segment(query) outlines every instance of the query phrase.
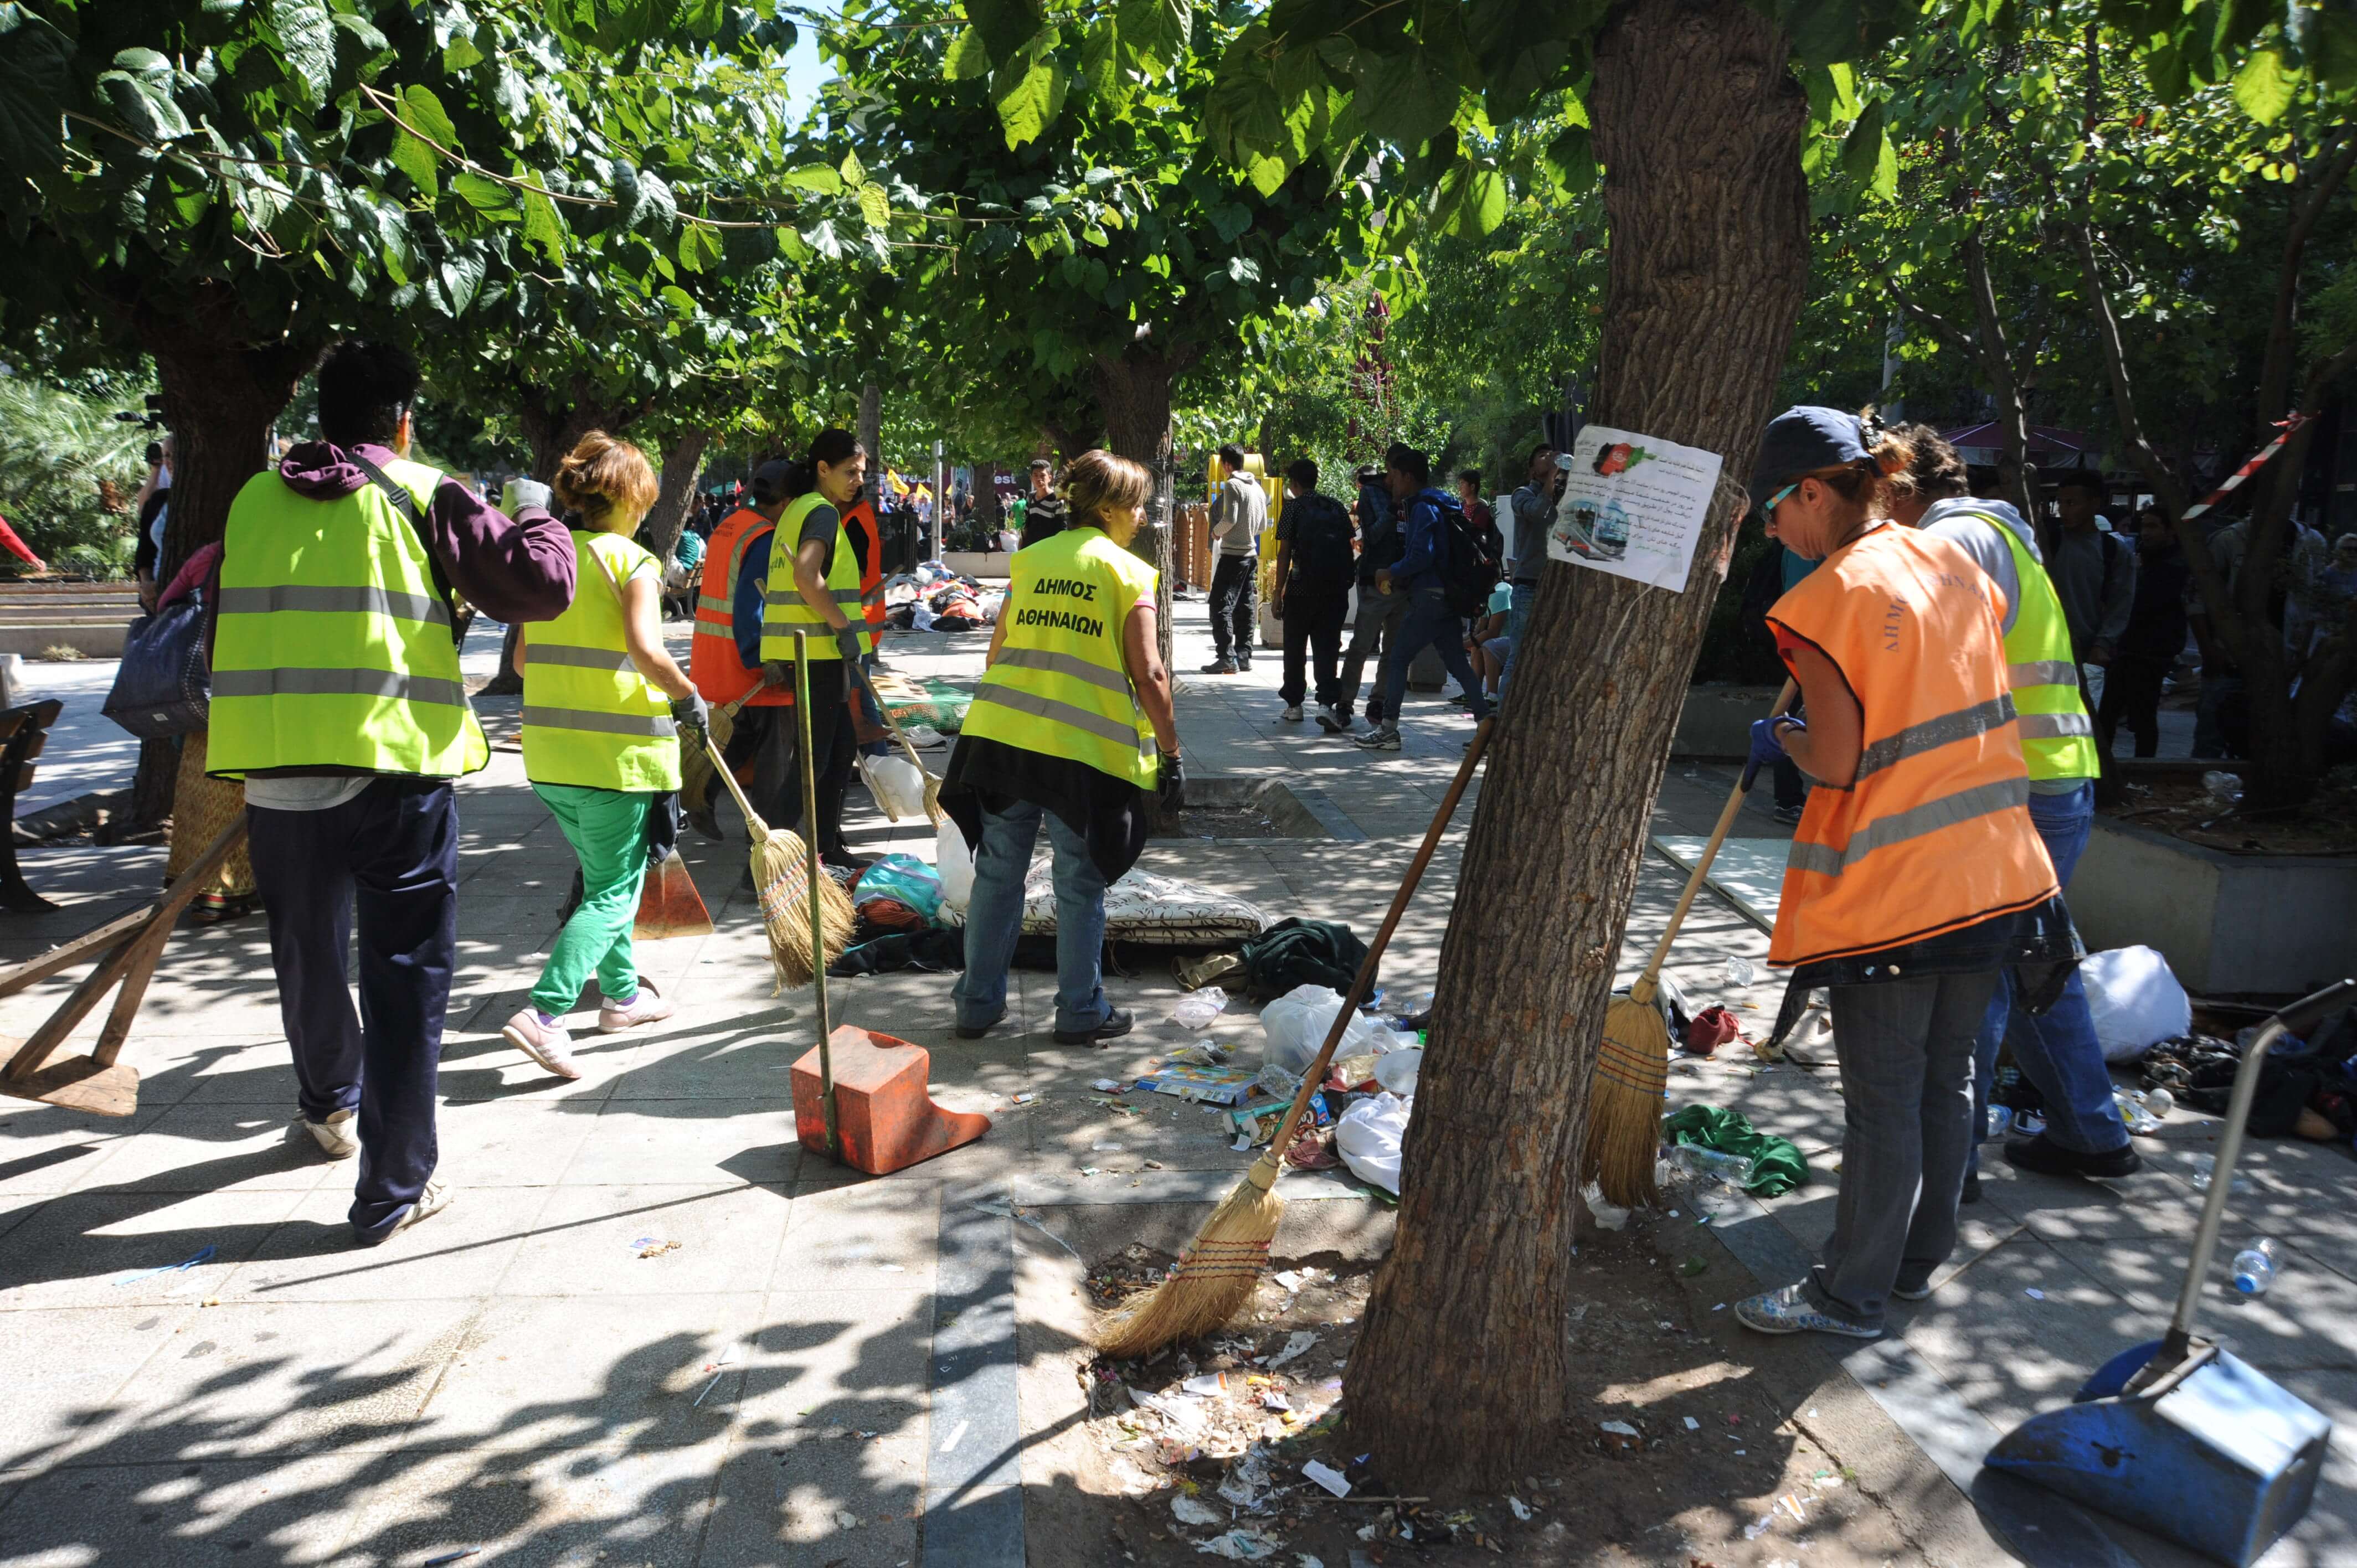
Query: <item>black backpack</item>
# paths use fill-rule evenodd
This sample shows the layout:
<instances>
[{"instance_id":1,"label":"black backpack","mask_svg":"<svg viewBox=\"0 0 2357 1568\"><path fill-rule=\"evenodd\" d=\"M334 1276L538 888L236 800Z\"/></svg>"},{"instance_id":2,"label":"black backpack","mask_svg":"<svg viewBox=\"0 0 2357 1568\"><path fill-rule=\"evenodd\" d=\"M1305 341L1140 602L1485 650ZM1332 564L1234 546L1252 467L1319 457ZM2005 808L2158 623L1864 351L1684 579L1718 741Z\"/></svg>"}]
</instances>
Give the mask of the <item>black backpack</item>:
<instances>
[{"instance_id":1,"label":"black backpack","mask_svg":"<svg viewBox=\"0 0 2357 1568\"><path fill-rule=\"evenodd\" d=\"M1347 510L1330 497L1317 493L1300 499L1288 513L1289 565L1293 582L1308 588L1329 589L1338 596L1347 590L1356 568L1352 521Z\"/></svg>"},{"instance_id":2,"label":"black backpack","mask_svg":"<svg viewBox=\"0 0 2357 1568\"><path fill-rule=\"evenodd\" d=\"M1502 576L1502 560L1483 541L1454 496L1427 497L1436 499L1441 524L1436 542L1446 598L1451 612L1464 618L1485 614L1490 596Z\"/></svg>"}]
</instances>

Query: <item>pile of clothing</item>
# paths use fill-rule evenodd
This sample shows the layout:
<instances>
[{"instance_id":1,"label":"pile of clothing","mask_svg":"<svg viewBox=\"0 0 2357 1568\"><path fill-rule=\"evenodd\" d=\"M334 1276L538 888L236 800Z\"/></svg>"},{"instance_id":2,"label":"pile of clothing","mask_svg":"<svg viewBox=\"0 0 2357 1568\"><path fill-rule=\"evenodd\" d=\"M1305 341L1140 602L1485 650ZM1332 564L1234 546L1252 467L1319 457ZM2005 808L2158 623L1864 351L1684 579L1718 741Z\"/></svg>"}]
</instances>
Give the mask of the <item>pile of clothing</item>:
<instances>
[{"instance_id":1,"label":"pile of clothing","mask_svg":"<svg viewBox=\"0 0 2357 1568\"><path fill-rule=\"evenodd\" d=\"M2262 1068L2246 1129L2250 1135L2266 1138L2299 1137L2314 1141L2350 1144L2357 1140L2357 1007L2330 1016L2305 1039L2288 1036L2272 1050ZM2243 1054L2258 1031L2255 1026L2231 1041L2209 1035L2190 1034L2156 1044L2139 1063L2144 1089L2167 1088L2181 1104L2212 1114L2225 1113Z\"/></svg>"},{"instance_id":2,"label":"pile of clothing","mask_svg":"<svg viewBox=\"0 0 2357 1568\"><path fill-rule=\"evenodd\" d=\"M920 563L913 571L890 577L883 586L888 619L893 626L903 630L971 631L995 625L1005 596L1003 590L986 587L975 579L952 573L938 560Z\"/></svg>"}]
</instances>

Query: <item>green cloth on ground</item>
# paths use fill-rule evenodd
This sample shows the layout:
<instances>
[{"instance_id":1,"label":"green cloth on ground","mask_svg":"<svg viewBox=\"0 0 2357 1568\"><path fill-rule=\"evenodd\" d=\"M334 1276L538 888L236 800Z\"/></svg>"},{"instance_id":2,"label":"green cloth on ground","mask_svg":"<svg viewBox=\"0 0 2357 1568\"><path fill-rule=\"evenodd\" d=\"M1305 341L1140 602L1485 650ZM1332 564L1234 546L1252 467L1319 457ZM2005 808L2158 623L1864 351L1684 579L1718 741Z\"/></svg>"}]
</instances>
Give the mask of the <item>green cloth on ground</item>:
<instances>
[{"instance_id":1,"label":"green cloth on ground","mask_svg":"<svg viewBox=\"0 0 2357 1568\"><path fill-rule=\"evenodd\" d=\"M1756 1131L1747 1118L1738 1112L1710 1105L1692 1105L1668 1117L1663 1123L1664 1137L1674 1144L1691 1144L1753 1160L1753 1174L1745 1189L1758 1197L1778 1197L1809 1181L1809 1169L1801 1150L1792 1141Z\"/></svg>"},{"instance_id":2,"label":"green cloth on ground","mask_svg":"<svg viewBox=\"0 0 2357 1568\"><path fill-rule=\"evenodd\" d=\"M560 931L530 998L539 1011L556 1017L573 1010L590 974L596 972L604 999L619 1004L635 995L639 983L632 945L632 930L647 864L647 828L655 793L536 782L532 787L548 807L581 864L585 897Z\"/></svg>"}]
</instances>

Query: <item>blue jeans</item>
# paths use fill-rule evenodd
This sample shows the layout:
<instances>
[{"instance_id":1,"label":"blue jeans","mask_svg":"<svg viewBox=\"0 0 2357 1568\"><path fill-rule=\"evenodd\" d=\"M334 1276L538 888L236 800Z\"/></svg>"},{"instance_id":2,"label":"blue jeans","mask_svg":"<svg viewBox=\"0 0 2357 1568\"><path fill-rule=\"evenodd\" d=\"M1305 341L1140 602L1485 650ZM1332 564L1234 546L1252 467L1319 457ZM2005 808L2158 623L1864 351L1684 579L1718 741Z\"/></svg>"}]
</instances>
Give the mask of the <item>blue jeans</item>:
<instances>
[{"instance_id":1,"label":"blue jeans","mask_svg":"<svg viewBox=\"0 0 2357 1568\"><path fill-rule=\"evenodd\" d=\"M2012 1015L2016 982L2010 970L2004 972L1991 999L1977 1045L1975 1078L1976 1124L1982 1136L1986 1134L1986 1102L2001 1045L2010 1042L2016 1062L2044 1099L2047 1137L2057 1145L2083 1154L2108 1153L2126 1145L2130 1138L2113 1103L2114 1086L2093 1026L2082 980L2074 970L2056 1004L2043 1016ZM2029 813L2065 889L2088 841L2093 812L2093 781L2068 794L2030 794Z\"/></svg>"},{"instance_id":2,"label":"blue jeans","mask_svg":"<svg viewBox=\"0 0 2357 1568\"><path fill-rule=\"evenodd\" d=\"M1511 585L1507 633L1511 640L1508 656L1500 679L1499 696L1501 703L1508 689L1521 651L1532 606L1537 591L1537 585L1517 583Z\"/></svg>"},{"instance_id":3,"label":"blue jeans","mask_svg":"<svg viewBox=\"0 0 2357 1568\"><path fill-rule=\"evenodd\" d=\"M1465 626L1439 594L1417 593L1412 596L1386 671L1384 723L1396 729L1407 684L1409 667L1426 645L1435 646L1448 674L1457 680L1469 698L1470 711L1477 721L1487 715L1488 704L1482 693L1482 682L1473 671L1464 646Z\"/></svg>"},{"instance_id":4,"label":"blue jeans","mask_svg":"<svg viewBox=\"0 0 2357 1568\"><path fill-rule=\"evenodd\" d=\"M953 990L957 1024L969 1028L987 1027L1005 1015L1007 974L1022 924L1025 882L1041 822L1045 819L1053 861L1052 877L1057 907L1058 983L1055 1029L1083 1033L1103 1023L1112 1011L1101 987L1101 960L1105 923L1105 880L1093 863L1083 836L1060 819L1032 802L1015 800L1002 813L985 809L965 925L965 969Z\"/></svg>"}]
</instances>

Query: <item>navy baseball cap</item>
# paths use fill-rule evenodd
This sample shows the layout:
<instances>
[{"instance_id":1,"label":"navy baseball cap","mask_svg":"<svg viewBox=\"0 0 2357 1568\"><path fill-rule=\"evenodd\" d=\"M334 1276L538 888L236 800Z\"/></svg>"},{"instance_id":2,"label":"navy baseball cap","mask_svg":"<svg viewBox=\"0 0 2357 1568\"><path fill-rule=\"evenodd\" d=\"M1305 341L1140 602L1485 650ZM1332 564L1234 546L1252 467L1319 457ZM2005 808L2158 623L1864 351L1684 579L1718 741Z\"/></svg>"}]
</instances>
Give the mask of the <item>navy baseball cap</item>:
<instances>
[{"instance_id":1,"label":"navy baseball cap","mask_svg":"<svg viewBox=\"0 0 2357 1568\"><path fill-rule=\"evenodd\" d=\"M762 464L754 473L751 489L756 504L771 505L787 499L786 491L791 468L791 463L783 459L772 459Z\"/></svg>"},{"instance_id":2,"label":"navy baseball cap","mask_svg":"<svg viewBox=\"0 0 2357 1568\"><path fill-rule=\"evenodd\" d=\"M1803 474L1859 462L1868 457L1862 419L1857 414L1824 406L1801 405L1789 409L1770 421L1763 435L1749 487L1753 506L1764 507L1772 496Z\"/></svg>"}]
</instances>

